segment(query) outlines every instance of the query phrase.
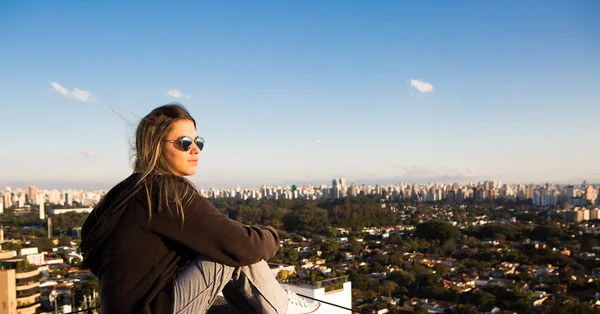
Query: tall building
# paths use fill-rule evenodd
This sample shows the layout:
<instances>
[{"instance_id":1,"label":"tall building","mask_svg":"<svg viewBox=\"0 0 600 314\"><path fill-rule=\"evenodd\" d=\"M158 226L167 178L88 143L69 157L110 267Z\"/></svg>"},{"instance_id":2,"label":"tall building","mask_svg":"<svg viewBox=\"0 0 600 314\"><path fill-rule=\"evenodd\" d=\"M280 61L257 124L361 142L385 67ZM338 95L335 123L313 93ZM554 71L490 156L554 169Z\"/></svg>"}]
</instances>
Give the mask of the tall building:
<instances>
[{"instance_id":1,"label":"tall building","mask_svg":"<svg viewBox=\"0 0 600 314\"><path fill-rule=\"evenodd\" d=\"M534 190L533 197L533 204L539 206L555 206L559 201L559 196L560 196L559 192L553 189L554 190L549 190L546 188L541 188Z\"/></svg>"},{"instance_id":2,"label":"tall building","mask_svg":"<svg viewBox=\"0 0 600 314\"><path fill-rule=\"evenodd\" d=\"M10 269L8 270L0 270L0 314L16 314L16 306L16 273L14 269Z\"/></svg>"},{"instance_id":3,"label":"tall building","mask_svg":"<svg viewBox=\"0 0 600 314\"><path fill-rule=\"evenodd\" d=\"M29 186L26 194L27 200L26 200L29 204L36 205L37 205L38 190L37 187L33 186Z\"/></svg>"},{"instance_id":4,"label":"tall building","mask_svg":"<svg viewBox=\"0 0 600 314\"><path fill-rule=\"evenodd\" d=\"M450 203L454 203L456 201L455 192L454 190L449 190L447 194L447 202Z\"/></svg>"},{"instance_id":5,"label":"tall building","mask_svg":"<svg viewBox=\"0 0 600 314\"><path fill-rule=\"evenodd\" d=\"M30 265L19 258L15 258L16 251L0 251L0 276L0 314L35 314L40 306L40 282L41 274L37 267Z\"/></svg>"},{"instance_id":6,"label":"tall building","mask_svg":"<svg viewBox=\"0 0 600 314\"><path fill-rule=\"evenodd\" d=\"M350 186L348 193L349 196L353 196L354 197L358 196L358 186L357 188L356 184L352 183Z\"/></svg>"},{"instance_id":7,"label":"tall building","mask_svg":"<svg viewBox=\"0 0 600 314\"><path fill-rule=\"evenodd\" d=\"M600 219L600 210L599 208L595 208L590 210L590 219L594 220L595 219Z\"/></svg>"},{"instance_id":8,"label":"tall building","mask_svg":"<svg viewBox=\"0 0 600 314\"><path fill-rule=\"evenodd\" d=\"M19 208L23 208L25 204L26 200L25 198L26 198L25 194L20 194L22 195L18 196L17 201L17 207Z\"/></svg>"},{"instance_id":9,"label":"tall building","mask_svg":"<svg viewBox=\"0 0 600 314\"><path fill-rule=\"evenodd\" d=\"M585 190L585 199L591 203L589 204L595 204L598 195L598 191L591 185L588 185Z\"/></svg>"},{"instance_id":10,"label":"tall building","mask_svg":"<svg viewBox=\"0 0 600 314\"><path fill-rule=\"evenodd\" d=\"M40 202L39 207L39 219L41 220L45 220L45 207L44 209L45 205L44 202Z\"/></svg>"},{"instance_id":11,"label":"tall building","mask_svg":"<svg viewBox=\"0 0 600 314\"><path fill-rule=\"evenodd\" d=\"M12 205L12 193L9 191L5 191L4 194L4 207L7 208L11 207Z\"/></svg>"},{"instance_id":12,"label":"tall building","mask_svg":"<svg viewBox=\"0 0 600 314\"><path fill-rule=\"evenodd\" d=\"M482 203L484 201L485 193L484 193L485 191L481 189L476 189L474 192L474 196L475 202L480 203Z\"/></svg>"},{"instance_id":13,"label":"tall building","mask_svg":"<svg viewBox=\"0 0 600 314\"><path fill-rule=\"evenodd\" d=\"M525 195L527 200L530 199L532 199L533 195L533 189L534 191L533 185L528 185L525 190L526 191Z\"/></svg>"},{"instance_id":14,"label":"tall building","mask_svg":"<svg viewBox=\"0 0 600 314\"><path fill-rule=\"evenodd\" d=\"M460 203L464 202L465 198L465 194L463 189L461 188L457 190L457 194L456 199L458 203Z\"/></svg>"},{"instance_id":15,"label":"tall building","mask_svg":"<svg viewBox=\"0 0 600 314\"><path fill-rule=\"evenodd\" d=\"M73 200L72 192L68 191L70 192L65 193L65 204L69 206L72 206Z\"/></svg>"},{"instance_id":16,"label":"tall building","mask_svg":"<svg viewBox=\"0 0 600 314\"><path fill-rule=\"evenodd\" d=\"M590 220L590 210L586 208L585 207L582 211L583 215L583 220L586 221Z\"/></svg>"},{"instance_id":17,"label":"tall building","mask_svg":"<svg viewBox=\"0 0 600 314\"><path fill-rule=\"evenodd\" d=\"M568 185L566 188L565 198L565 202L568 202L571 198L575 198L576 196L575 187L572 185Z\"/></svg>"},{"instance_id":18,"label":"tall building","mask_svg":"<svg viewBox=\"0 0 600 314\"><path fill-rule=\"evenodd\" d=\"M347 189L346 182L345 178L336 178L332 180L332 188L333 198L341 198L345 197L347 193Z\"/></svg>"},{"instance_id":19,"label":"tall building","mask_svg":"<svg viewBox=\"0 0 600 314\"><path fill-rule=\"evenodd\" d=\"M51 217L47 217L47 235L50 240L52 236L52 224Z\"/></svg>"},{"instance_id":20,"label":"tall building","mask_svg":"<svg viewBox=\"0 0 600 314\"><path fill-rule=\"evenodd\" d=\"M583 221L583 211L579 210L574 210L570 211L566 211L566 221L569 222L579 222Z\"/></svg>"},{"instance_id":21,"label":"tall building","mask_svg":"<svg viewBox=\"0 0 600 314\"><path fill-rule=\"evenodd\" d=\"M489 190L493 189L493 182L492 182L488 180L487 179L484 183L484 188L485 190Z\"/></svg>"}]
</instances>

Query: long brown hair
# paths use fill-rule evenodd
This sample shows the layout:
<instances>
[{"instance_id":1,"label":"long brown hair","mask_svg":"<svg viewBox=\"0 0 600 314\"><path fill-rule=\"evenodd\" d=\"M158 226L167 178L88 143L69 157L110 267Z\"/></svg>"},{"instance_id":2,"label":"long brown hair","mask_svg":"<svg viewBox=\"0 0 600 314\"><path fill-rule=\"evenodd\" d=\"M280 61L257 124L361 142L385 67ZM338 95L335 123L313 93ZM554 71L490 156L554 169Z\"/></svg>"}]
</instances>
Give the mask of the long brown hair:
<instances>
[{"instance_id":1,"label":"long brown hair","mask_svg":"<svg viewBox=\"0 0 600 314\"><path fill-rule=\"evenodd\" d=\"M172 129L175 122L183 120L191 120L196 128L196 123L185 107L178 103L171 103L155 108L139 122L136 130L135 145L132 155L135 159L133 167L135 172L140 173L141 177L138 183L145 188L146 196L148 202L149 218L152 214L153 206L157 206L161 209L166 209L172 214L178 217L182 226L185 217L183 208L191 199L196 190L195 186L186 178L178 176L175 171L164 158L163 145L168 134Z\"/></svg>"}]
</instances>

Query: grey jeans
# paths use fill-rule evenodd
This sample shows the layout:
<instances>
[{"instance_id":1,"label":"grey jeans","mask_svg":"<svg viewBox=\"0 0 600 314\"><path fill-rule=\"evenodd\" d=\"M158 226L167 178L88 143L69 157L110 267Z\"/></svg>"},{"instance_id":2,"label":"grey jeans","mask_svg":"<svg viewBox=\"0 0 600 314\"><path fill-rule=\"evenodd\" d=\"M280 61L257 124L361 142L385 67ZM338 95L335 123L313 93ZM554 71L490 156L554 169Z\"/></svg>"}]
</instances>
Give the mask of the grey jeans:
<instances>
[{"instance_id":1,"label":"grey jeans","mask_svg":"<svg viewBox=\"0 0 600 314\"><path fill-rule=\"evenodd\" d=\"M199 257L180 273L175 282L174 301L174 314L191 314L206 313L216 299L217 295L221 292L233 310L237 313L285 314L287 310L288 298L287 292L282 288L273 275L268 265L264 260L252 265L241 267L233 267L218 263L203 257Z\"/></svg>"}]
</instances>

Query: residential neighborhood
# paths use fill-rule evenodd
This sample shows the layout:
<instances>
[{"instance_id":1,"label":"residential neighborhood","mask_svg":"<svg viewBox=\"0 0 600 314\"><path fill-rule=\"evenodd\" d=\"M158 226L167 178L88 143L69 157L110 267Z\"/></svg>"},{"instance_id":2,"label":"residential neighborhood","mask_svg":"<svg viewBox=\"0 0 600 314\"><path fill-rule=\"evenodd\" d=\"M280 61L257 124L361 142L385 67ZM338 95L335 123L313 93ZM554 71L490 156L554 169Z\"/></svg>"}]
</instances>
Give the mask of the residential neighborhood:
<instances>
[{"instance_id":1,"label":"residential neighborhood","mask_svg":"<svg viewBox=\"0 0 600 314\"><path fill-rule=\"evenodd\" d=\"M392 313L557 313L600 313L600 221L597 214L600 209L597 204L537 206L530 201L499 199L483 201L466 200L462 202L406 200L390 196L362 195L331 199L309 200L217 198L210 201L225 214L245 224L272 225L279 231L280 248L276 256L268 261L274 275L283 286L333 304L329 312ZM50 203L45 209L50 213L42 220L34 205L28 209L15 211L10 207L0 217L1 273L14 272L18 313L69 312L98 306L97 280L88 270L79 268L82 258L78 251L82 223L89 213L64 210L58 214L52 214ZM2 283L10 287L10 279L3 279ZM25 283L19 276L33 279Z\"/></svg>"}]
</instances>

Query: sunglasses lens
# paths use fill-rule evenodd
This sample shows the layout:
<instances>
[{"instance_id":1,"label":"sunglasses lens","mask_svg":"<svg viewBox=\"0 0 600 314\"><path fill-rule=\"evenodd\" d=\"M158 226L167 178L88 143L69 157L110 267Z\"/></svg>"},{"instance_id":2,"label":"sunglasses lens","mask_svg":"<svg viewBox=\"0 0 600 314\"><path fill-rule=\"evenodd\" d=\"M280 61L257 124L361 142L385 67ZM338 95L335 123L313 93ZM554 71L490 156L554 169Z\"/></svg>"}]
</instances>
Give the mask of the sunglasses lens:
<instances>
[{"instance_id":1,"label":"sunglasses lens","mask_svg":"<svg viewBox=\"0 0 600 314\"><path fill-rule=\"evenodd\" d=\"M198 146L199 150L202 150L204 146L204 139L201 137L199 137L196 141L196 145Z\"/></svg>"},{"instance_id":2,"label":"sunglasses lens","mask_svg":"<svg viewBox=\"0 0 600 314\"><path fill-rule=\"evenodd\" d=\"M181 144L182 148L184 151L188 151L190 149L193 142L191 138L187 137L185 137L181 139Z\"/></svg>"}]
</instances>

